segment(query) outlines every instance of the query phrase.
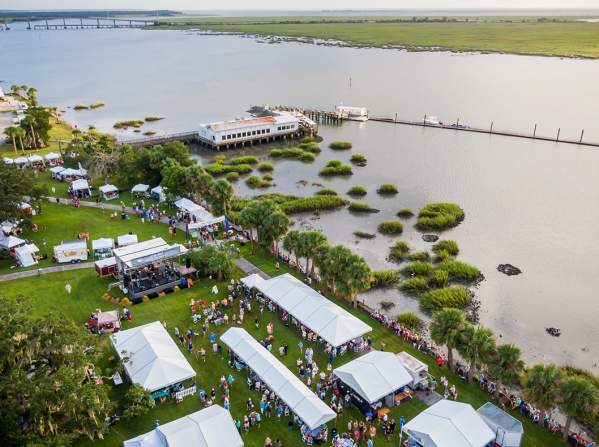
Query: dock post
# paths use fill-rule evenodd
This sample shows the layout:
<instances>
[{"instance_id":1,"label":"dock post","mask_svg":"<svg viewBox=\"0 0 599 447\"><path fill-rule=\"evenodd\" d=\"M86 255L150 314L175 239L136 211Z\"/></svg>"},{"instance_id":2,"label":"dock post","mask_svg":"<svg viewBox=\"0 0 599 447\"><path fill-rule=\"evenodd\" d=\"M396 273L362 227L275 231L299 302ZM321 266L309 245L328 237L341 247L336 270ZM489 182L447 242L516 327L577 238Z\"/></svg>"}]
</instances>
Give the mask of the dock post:
<instances>
[{"instance_id":1,"label":"dock post","mask_svg":"<svg viewBox=\"0 0 599 447\"><path fill-rule=\"evenodd\" d=\"M85 28L83 26L83 18L80 18L80 23L81 29Z\"/></svg>"},{"instance_id":2,"label":"dock post","mask_svg":"<svg viewBox=\"0 0 599 447\"><path fill-rule=\"evenodd\" d=\"M560 131L561 133L561 128L558 128L556 140L557 143L559 141Z\"/></svg>"},{"instance_id":3,"label":"dock post","mask_svg":"<svg viewBox=\"0 0 599 447\"><path fill-rule=\"evenodd\" d=\"M66 24L66 18L63 18L63 25L64 29L67 29Z\"/></svg>"},{"instance_id":4,"label":"dock post","mask_svg":"<svg viewBox=\"0 0 599 447\"><path fill-rule=\"evenodd\" d=\"M395 122L397 122L397 113L395 113L394 123Z\"/></svg>"},{"instance_id":5,"label":"dock post","mask_svg":"<svg viewBox=\"0 0 599 447\"><path fill-rule=\"evenodd\" d=\"M492 121L491 123L490 129L489 133L492 134L493 132L493 127L494 123Z\"/></svg>"},{"instance_id":6,"label":"dock post","mask_svg":"<svg viewBox=\"0 0 599 447\"><path fill-rule=\"evenodd\" d=\"M427 116L425 113L423 120L423 126L426 127L426 116Z\"/></svg>"},{"instance_id":7,"label":"dock post","mask_svg":"<svg viewBox=\"0 0 599 447\"><path fill-rule=\"evenodd\" d=\"M97 28L100 28L100 25L99 18L97 18Z\"/></svg>"},{"instance_id":8,"label":"dock post","mask_svg":"<svg viewBox=\"0 0 599 447\"><path fill-rule=\"evenodd\" d=\"M33 29L31 27L31 23L29 19L28 21L28 24L27 29L29 30Z\"/></svg>"},{"instance_id":9,"label":"dock post","mask_svg":"<svg viewBox=\"0 0 599 447\"><path fill-rule=\"evenodd\" d=\"M537 138L536 137L537 124L535 123L533 134L533 138Z\"/></svg>"},{"instance_id":10,"label":"dock post","mask_svg":"<svg viewBox=\"0 0 599 447\"><path fill-rule=\"evenodd\" d=\"M456 128L459 128L459 116L456 121Z\"/></svg>"},{"instance_id":11,"label":"dock post","mask_svg":"<svg viewBox=\"0 0 599 447\"><path fill-rule=\"evenodd\" d=\"M579 143L582 143L583 138L584 134L584 129L582 129L580 138Z\"/></svg>"},{"instance_id":12,"label":"dock post","mask_svg":"<svg viewBox=\"0 0 599 447\"><path fill-rule=\"evenodd\" d=\"M49 30L49 25L47 20L45 21L46 29L47 30Z\"/></svg>"}]
</instances>

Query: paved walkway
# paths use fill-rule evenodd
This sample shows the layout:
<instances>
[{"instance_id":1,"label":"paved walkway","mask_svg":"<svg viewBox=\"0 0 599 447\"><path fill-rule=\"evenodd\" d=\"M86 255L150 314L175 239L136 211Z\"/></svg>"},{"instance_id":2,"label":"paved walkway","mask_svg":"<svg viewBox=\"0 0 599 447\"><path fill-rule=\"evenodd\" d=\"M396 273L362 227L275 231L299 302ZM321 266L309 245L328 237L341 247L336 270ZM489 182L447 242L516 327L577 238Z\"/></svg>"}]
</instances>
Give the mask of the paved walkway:
<instances>
[{"instance_id":1,"label":"paved walkway","mask_svg":"<svg viewBox=\"0 0 599 447\"><path fill-rule=\"evenodd\" d=\"M95 267L93 262L87 262L83 263L69 264L49 267L30 270L16 272L4 275L0 275L0 282L9 281L28 277L39 276L44 274L83 269Z\"/></svg>"},{"instance_id":2,"label":"paved walkway","mask_svg":"<svg viewBox=\"0 0 599 447\"><path fill-rule=\"evenodd\" d=\"M257 274L264 279L270 279L270 276L251 263L245 258L241 257L241 258L237 259L235 263L238 267L248 275Z\"/></svg>"}]
</instances>

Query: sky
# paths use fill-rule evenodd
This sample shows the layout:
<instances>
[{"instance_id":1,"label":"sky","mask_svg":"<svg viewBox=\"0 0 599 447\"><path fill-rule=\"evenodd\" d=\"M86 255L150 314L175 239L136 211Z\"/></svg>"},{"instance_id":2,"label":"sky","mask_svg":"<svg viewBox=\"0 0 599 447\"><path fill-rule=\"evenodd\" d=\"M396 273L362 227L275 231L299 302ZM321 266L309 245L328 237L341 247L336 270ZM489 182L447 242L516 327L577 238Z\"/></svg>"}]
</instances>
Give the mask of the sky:
<instances>
[{"instance_id":1,"label":"sky","mask_svg":"<svg viewBox=\"0 0 599 447\"><path fill-rule=\"evenodd\" d=\"M431 8L442 9L464 8L479 9L490 8L494 9L511 8L552 8L573 9L578 8L599 9L599 0L191 0L0 0L0 9L148 9L195 10L216 10L231 9L235 10L266 9L272 10L333 9L423 9Z\"/></svg>"}]
</instances>

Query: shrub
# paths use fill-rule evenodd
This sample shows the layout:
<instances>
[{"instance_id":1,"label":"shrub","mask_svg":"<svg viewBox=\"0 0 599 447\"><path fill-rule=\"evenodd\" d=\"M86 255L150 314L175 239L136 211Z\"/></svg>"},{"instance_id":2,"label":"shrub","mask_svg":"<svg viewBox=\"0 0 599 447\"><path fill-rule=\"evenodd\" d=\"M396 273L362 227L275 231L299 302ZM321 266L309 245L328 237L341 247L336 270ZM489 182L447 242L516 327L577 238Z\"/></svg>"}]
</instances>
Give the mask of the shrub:
<instances>
[{"instance_id":1,"label":"shrub","mask_svg":"<svg viewBox=\"0 0 599 447\"><path fill-rule=\"evenodd\" d=\"M270 152L270 156L274 158L279 158L298 159L302 161L310 162L315 160L314 154L308 151L304 151L304 150L298 147L293 147L289 148L272 149Z\"/></svg>"},{"instance_id":2,"label":"shrub","mask_svg":"<svg viewBox=\"0 0 599 447\"><path fill-rule=\"evenodd\" d=\"M226 161L226 164L233 165L251 165L259 163L257 157L253 156L239 156L230 159Z\"/></svg>"},{"instance_id":3,"label":"shrub","mask_svg":"<svg viewBox=\"0 0 599 447\"><path fill-rule=\"evenodd\" d=\"M362 202L351 202L348 209L353 212L370 213L378 213L380 210L372 208L367 204Z\"/></svg>"},{"instance_id":4,"label":"shrub","mask_svg":"<svg viewBox=\"0 0 599 447\"><path fill-rule=\"evenodd\" d=\"M204 170L213 176L219 176L227 174L231 172L235 172L240 175L249 173L253 170L252 166L248 164L232 165L227 165L219 163L215 163L204 166Z\"/></svg>"},{"instance_id":5,"label":"shrub","mask_svg":"<svg viewBox=\"0 0 599 447\"><path fill-rule=\"evenodd\" d=\"M435 255L433 259L434 264L435 263L440 263L448 260L452 260L454 259L449 252L448 252L444 250L439 250Z\"/></svg>"},{"instance_id":6,"label":"shrub","mask_svg":"<svg viewBox=\"0 0 599 447\"><path fill-rule=\"evenodd\" d=\"M400 221L394 220L390 220L382 222L378 226L378 231L383 234L391 235L395 235L403 233L403 225Z\"/></svg>"},{"instance_id":7,"label":"shrub","mask_svg":"<svg viewBox=\"0 0 599 447\"><path fill-rule=\"evenodd\" d=\"M81 110L85 110L89 109L89 106L84 104L83 104L79 103L81 104L77 104L72 108L77 111Z\"/></svg>"},{"instance_id":8,"label":"shrub","mask_svg":"<svg viewBox=\"0 0 599 447\"><path fill-rule=\"evenodd\" d=\"M421 297L420 304L423 310L431 313L444 308L454 308L463 309L470 305L472 298L471 291L462 286L452 286L428 291Z\"/></svg>"},{"instance_id":9,"label":"shrub","mask_svg":"<svg viewBox=\"0 0 599 447\"><path fill-rule=\"evenodd\" d=\"M303 137L300 141L300 143L304 144L307 143L312 143L317 142L316 138L312 136L305 136L307 137Z\"/></svg>"},{"instance_id":10,"label":"shrub","mask_svg":"<svg viewBox=\"0 0 599 447\"><path fill-rule=\"evenodd\" d=\"M420 295L428 290L428 282L426 278L422 277L414 277L403 280L400 284L400 290L408 294L413 295Z\"/></svg>"},{"instance_id":11,"label":"shrub","mask_svg":"<svg viewBox=\"0 0 599 447\"><path fill-rule=\"evenodd\" d=\"M445 230L457 226L465 217L464 211L457 204L451 203L431 203L422 208L419 213L416 226L421 230Z\"/></svg>"},{"instance_id":12,"label":"shrub","mask_svg":"<svg viewBox=\"0 0 599 447\"><path fill-rule=\"evenodd\" d=\"M122 121L118 121L112 126L116 129L126 129L130 127L137 128L141 127L144 123L144 121L142 120L126 120Z\"/></svg>"},{"instance_id":13,"label":"shrub","mask_svg":"<svg viewBox=\"0 0 599 447\"><path fill-rule=\"evenodd\" d=\"M362 166L366 165L367 161L366 156L362 154L358 153L354 153L350 158L350 162L354 164Z\"/></svg>"},{"instance_id":14,"label":"shrub","mask_svg":"<svg viewBox=\"0 0 599 447\"><path fill-rule=\"evenodd\" d=\"M144 121L148 122L152 122L157 121L164 119L163 117L155 116L148 116L144 118Z\"/></svg>"},{"instance_id":15,"label":"shrub","mask_svg":"<svg viewBox=\"0 0 599 447\"><path fill-rule=\"evenodd\" d=\"M96 101L89 105L89 107L92 109L95 109L100 108L105 106L105 103L100 101Z\"/></svg>"},{"instance_id":16,"label":"shrub","mask_svg":"<svg viewBox=\"0 0 599 447\"><path fill-rule=\"evenodd\" d=\"M389 254L387 259L392 262L399 263L404 260L410 249L408 244L404 241L398 239L390 249Z\"/></svg>"},{"instance_id":17,"label":"shrub","mask_svg":"<svg viewBox=\"0 0 599 447\"><path fill-rule=\"evenodd\" d=\"M413 332L421 333L425 327L424 322L416 313L412 312L403 312L395 318L398 323L403 327Z\"/></svg>"},{"instance_id":18,"label":"shrub","mask_svg":"<svg viewBox=\"0 0 599 447\"><path fill-rule=\"evenodd\" d=\"M478 268L464 262L453 260L447 260L440 263L436 268L443 271L447 272L450 281L457 281L469 283L478 281L482 278L482 274Z\"/></svg>"},{"instance_id":19,"label":"shrub","mask_svg":"<svg viewBox=\"0 0 599 447\"><path fill-rule=\"evenodd\" d=\"M240 176L238 172L230 172L226 174L226 178L229 182L233 182L238 181Z\"/></svg>"},{"instance_id":20,"label":"shrub","mask_svg":"<svg viewBox=\"0 0 599 447\"><path fill-rule=\"evenodd\" d=\"M151 130L149 130L145 132L142 134L145 136L152 136L156 134L156 132Z\"/></svg>"},{"instance_id":21,"label":"shrub","mask_svg":"<svg viewBox=\"0 0 599 447\"><path fill-rule=\"evenodd\" d=\"M272 163L268 162L263 162L258 165L257 170L261 172L272 172L274 169L274 167Z\"/></svg>"},{"instance_id":22,"label":"shrub","mask_svg":"<svg viewBox=\"0 0 599 447\"><path fill-rule=\"evenodd\" d=\"M352 146L351 142L341 141L334 141L330 143L329 147L334 150L347 150L352 148Z\"/></svg>"},{"instance_id":23,"label":"shrub","mask_svg":"<svg viewBox=\"0 0 599 447\"><path fill-rule=\"evenodd\" d=\"M433 273L434 269L430 263L420 261L416 261L407 265L401 269L402 275L409 277L419 276L422 277L426 277Z\"/></svg>"},{"instance_id":24,"label":"shrub","mask_svg":"<svg viewBox=\"0 0 599 447\"><path fill-rule=\"evenodd\" d=\"M354 174L353 173L350 165L344 165L338 160L331 160L319 173L319 175L324 176L335 176L339 175L340 176L350 175Z\"/></svg>"},{"instance_id":25,"label":"shrub","mask_svg":"<svg viewBox=\"0 0 599 447\"><path fill-rule=\"evenodd\" d=\"M449 276L447 272L442 270L435 270L430 276L428 280L430 288L442 288L447 286L449 281Z\"/></svg>"},{"instance_id":26,"label":"shrub","mask_svg":"<svg viewBox=\"0 0 599 447\"><path fill-rule=\"evenodd\" d=\"M398 193L398 189L396 185L388 183L385 183L380 186L377 190L378 193L382 195L393 195Z\"/></svg>"},{"instance_id":27,"label":"shrub","mask_svg":"<svg viewBox=\"0 0 599 447\"><path fill-rule=\"evenodd\" d=\"M376 237L376 235L362 230L357 230L353 232L354 236L364 239L372 239Z\"/></svg>"},{"instance_id":28,"label":"shrub","mask_svg":"<svg viewBox=\"0 0 599 447\"><path fill-rule=\"evenodd\" d=\"M309 152L303 152L300 157L299 156L300 161L307 162L311 162L315 160L315 157L313 153Z\"/></svg>"},{"instance_id":29,"label":"shrub","mask_svg":"<svg viewBox=\"0 0 599 447\"><path fill-rule=\"evenodd\" d=\"M280 207L283 212L287 214L292 214L302 212L327 210L341 207L346 204L345 200L337 196L311 196L313 197L299 198L281 203Z\"/></svg>"},{"instance_id":30,"label":"shrub","mask_svg":"<svg viewBox=\"0 0 599 447\"><path fill-rule=\"evenodd\" d=\"M317 191L314 193L315 195L332 196L337 196L337 192L332 189L325 188Z\"/></svg>"},{"instance_id":31,"label":"shrub","mask_svg":"<svg viewBox=\"0 0 599 447\"><path fill-rule=\"evenodd\" d=\"M403 208L398 211L396 215L401 218L409 218L413 216L414 214L412 210L408 208Z\"/></svg>"},{"instance_id":32,"label":"shrub","mask_svg":"<svg viewBox=\"0 0 599 447\"><path fill-rule=\"evenodd\" d=\"M361 186L352 186L347 192L348 195L355 196L363 196L367 194L367 191L365 187Z\"/></svg>"},{"instance_id":33,"label":"shrub","mask_svg":"<svg viewBox=\"0 0 599 447\"><path fill-rule=\"evenodd\" d=\"M416 252L410 253L407 258L411 261L429 261L430 259L430 255L428 252L424 251L418 251Z\"/></svg>"},{"instance_id":34,"label":"shrub","mask_svg":"<svg viewBox=\"0 0 599 447\"><path fill-rule=\"evenodd\" d=\"M263 173L262 179L269 182L273 180L273 177L271 173L265 173L264 175Z\"/></svg>"},{"instance_id":35,"label":"shrub","mask_svg":"<svg viewBox=\"0 0 599 447\"><path fill-rule=\"evenodd\" d=\"M314 142L310 143L302 143L297 146L302 149L304 149L303 150L311 153L316 154L320 153L321 151L320 145L317 143Z\"/></svg>"},{"instance_id":36,"label":"shrub","mask_svg":"<svg viewBox=\"0 0 599 447\"><path fill-rule=\"evenodd\" d=\"M265 188L270 186L270 182L255 175L251 175L253 176L248 177L246 181L247 186L253 189L256 188Z\"/></svg>"},{"instance_id":37,"label":"shrub","mask_svg":"<svg viewBox=\"0 0 599 447\"><path fill-rule=\"evenodd\" d=\"M448 252L447 253L452 256L457 256L459 252L459 248L457 242L453 240L441 240L433 245L432 250L435 254L439 252L442 251Z\"/></svg>"},{"instance_id":38,"label":"shrub","mask_svg":"<svg viewBox=\"0 0 599 447\"><path fill-rule=\"evenodd\" d=\"M399 279L398 274L396 271L389 269L385 270L372 271L371 287L387 287L392 285L396 283Z\"/></svg>"}]
</instances>

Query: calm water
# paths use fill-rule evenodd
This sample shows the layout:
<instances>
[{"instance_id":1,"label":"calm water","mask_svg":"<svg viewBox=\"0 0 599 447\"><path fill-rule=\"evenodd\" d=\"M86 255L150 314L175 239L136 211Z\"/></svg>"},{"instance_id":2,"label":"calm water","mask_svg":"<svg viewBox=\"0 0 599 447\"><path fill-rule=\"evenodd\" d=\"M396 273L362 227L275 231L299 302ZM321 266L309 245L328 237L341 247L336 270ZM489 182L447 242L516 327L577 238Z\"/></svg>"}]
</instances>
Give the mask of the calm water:
<instances>
[{"instance_id":1,"label":"calm water","mask_svg":"<svg viewBox=\"0 0 599 447\"><path fill-rule=\"evenodd\" d=\"M460 117L461 122L484 126L493 121L497 127L529 131L538 122L540 134L554 135L561 126L563 136L576 138L584 127L586 139L599 141L599 82L599 62L497 55L455 55L444 53L407 53L395 51L346 49L295 44L268 45L244 38L199 36L189 32L137 31L70 31L38 32L14 30L0 35L0 79L6 89L12 83L36 85L42 101L66 111L65 118L83 128L91 124L111 133L114 121L161 114L165 120L146 126L159 132L190 130L202 122L239 116L252 104L272 103L329 108L340 102L369 107L371 114L417 118L427 113L448 121ZM599 149L368 122L364 124L351 123L338 127L321 126L324 151L311 166L289 161L275 162L276 190L306 196L318 188L298 185L299 180L317 181L342 193L353 185L366 185L370 191L365 200L382 211L378 214L357 217L345 210L324 215L298 217L298 225L321 228L331 241L355 247L375 268L385 267L386 252L393 239L379 235L372 241L356 241L351 232L360 229L375 232L377 224L405 206L416 210L430 201L456 201L467 213L465 223L443 235L459 241L462 259L481 267L486 277L476 293L482 304L481 322L493 328L504 340L521 345L528 360L570 363L596 370L599 354L598 295L599 278L595 264L599 251L594 232L599 221ZM322 180L315 174L330 158L349 160L350 153L335 153L325 148L332 139L346 139L369 158L368 166L354 169L355 175L348 179ZM375 306L382 299L396 301L394 313L418 307L417 302L393 290L366 294L364 299ZM382 182L398 183L401 193L391 200L378 197L374 189ZM67 107L102 99L108 106L94 111L75 112ZM521 268L524 274L509 278L496 271L497 264L509 262ZM404 236L414 248L425 249L426 245L408 223ZM563 329L561 338L549 337L543 329L549 325ZM249 194L241 182L238 193Z\"/></svg>"}]
</instances>

